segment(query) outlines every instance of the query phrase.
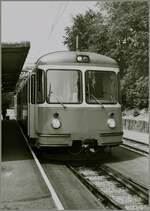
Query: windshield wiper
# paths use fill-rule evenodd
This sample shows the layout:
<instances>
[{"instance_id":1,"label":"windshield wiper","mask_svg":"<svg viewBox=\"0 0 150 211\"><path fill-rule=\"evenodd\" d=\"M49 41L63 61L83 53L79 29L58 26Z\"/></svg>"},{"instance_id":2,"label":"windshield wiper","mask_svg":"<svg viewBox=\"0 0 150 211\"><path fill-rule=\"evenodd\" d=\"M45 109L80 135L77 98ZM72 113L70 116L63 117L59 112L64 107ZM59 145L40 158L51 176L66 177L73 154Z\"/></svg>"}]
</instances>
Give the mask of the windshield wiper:
<instances>
[{"instance_id":1,"label":"windshield wiper","mask_svg":"<svg viewBox=\"0 0 150 211\"><path fill-rule=\"evenodd\" d=\"M56 96L56 94L52 91L51 90L51 85L50 83L48 96L49 100L50 103L50 97L52 93L55 97L58 103L61 104L64 109L68 108L59 100L58 96Z\"/></svg>"},{"instance_id":2,"label":"windshield wiper","mask_svg":"<svg viewBox=\"0 0 150 211\"><path fill-rule=\"evenodd\" d=\"M95 100L96 103L100 104L102 108L105 108L102 102L99 100L92 94L93 95L89 95Z\"/></svg>"},{"instance_id":3,"label":"windshield wiper","mask_svg":"<svg viewBox=\"0 0 150 211\"><path fill-rule=\"evenodd\" d=\"M52 92L55 96L56 99L59 104L61 104L64 109L68 108L59 100L59 98Z\"/></svg>"}]
</instances>

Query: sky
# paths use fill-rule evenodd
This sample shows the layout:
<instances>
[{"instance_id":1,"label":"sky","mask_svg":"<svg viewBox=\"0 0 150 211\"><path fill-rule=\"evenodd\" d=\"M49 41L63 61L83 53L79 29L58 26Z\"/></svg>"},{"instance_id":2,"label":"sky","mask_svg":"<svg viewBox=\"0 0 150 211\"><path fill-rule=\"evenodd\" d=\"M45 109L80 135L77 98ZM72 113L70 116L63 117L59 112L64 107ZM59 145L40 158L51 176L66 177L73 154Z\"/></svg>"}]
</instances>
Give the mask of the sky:
<instances>
[{"instance_id":1,"label":"sky","mask_svg":"<svg viewBox=\"0 0 150 211\"><path fill-rule=\"evenodd\" d=\"M63 37L65 34L64 30L66 26L71 26L73 22L72 21L72 17L79 13L83 13L87 10L91 8L92 9L96 9L95 5L97 1L36 1L2 1L1 8L1 42L11 42L30 41L31 47L28 55L26 60L26 64L36 62L37 59L44 54L55 51L67 50L67 47L63 45Z\"/></svg>"}]
</instances>

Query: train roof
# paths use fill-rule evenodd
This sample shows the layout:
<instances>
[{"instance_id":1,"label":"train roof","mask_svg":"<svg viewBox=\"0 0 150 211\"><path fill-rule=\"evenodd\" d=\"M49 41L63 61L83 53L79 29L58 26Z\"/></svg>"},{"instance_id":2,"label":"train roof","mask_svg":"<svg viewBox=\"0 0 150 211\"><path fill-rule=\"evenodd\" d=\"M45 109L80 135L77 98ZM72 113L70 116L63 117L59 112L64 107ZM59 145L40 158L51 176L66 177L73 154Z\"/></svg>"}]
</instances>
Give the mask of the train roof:
<instances>
[{"instance_id":1,"label":"train roof","mask_svg":"<svg viewBox=\"0 0 150 211\"><path fill-rule=\"evenodd\" d=\"M81 56L79 55L85 56L89 58L89 62L86 62L86 65L99 65L107 67L118 67L117 62L113 59L109 57L99 54L91 52L70 51L69 51L59 51L57 52L49 53L45 55L42 56L37 60L36 65L51 65L55 64L62 65L72 65L70 64L77 65L85 65L85 63L80 62L80 64L77 60L77 56Z\"/></svg>"}]
</instances>

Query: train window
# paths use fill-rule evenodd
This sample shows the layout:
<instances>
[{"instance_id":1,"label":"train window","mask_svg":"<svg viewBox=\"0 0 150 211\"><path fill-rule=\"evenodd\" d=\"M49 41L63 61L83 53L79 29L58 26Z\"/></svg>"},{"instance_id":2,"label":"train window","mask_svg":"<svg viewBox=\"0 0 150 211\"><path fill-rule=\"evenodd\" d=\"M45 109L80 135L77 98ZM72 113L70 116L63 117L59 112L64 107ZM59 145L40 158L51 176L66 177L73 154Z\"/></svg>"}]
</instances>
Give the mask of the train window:
<instances>
[{"instance_id":1,"label":"train window","mask_svg":"<svg viewBox=\"0 0 150 211\"><path fill-rule=\"evenodd\" d=\"M44 75L45 75L43 70L39 69L37 69L36 72L36 103L44 103L45 99L44 91L45 83L43 82L45 81L44 77L45 79Z\"/></svg>"},{"instance_id":2,"label":"train window","mask_svg":"<svg viewBox=\"0 0 150 211\"><path fill-rule=\"evenodd\" d=\"M31 78L31 103L34 104L35 104L35 75L32 75Z\"/></svg>"},{"instance_id":3,"label":"train window","mask_svg":"<svg viewBox=\"0 0 150 211\"><path fill-rule=\"evenodd\" d=\"M120 73L119 71L117 75L118 87L118 99L120 104L122 104L121 94L120 91L121 87L120 82Z\"/></svg>"},{"instance_id":4,"label":"train window","mask_svg":"<svg viewBox=\"0 0 150 211\"><path fill-rule=\"evenodd\" d=\"M82 84L81 77L81 72L77 70L48 70L47 73L47 102L50 103L81 103L82 99L82 95L81 84Z\"/></svg>"},{"instance_id":5,"label":"train window","mask_svg":"<svg viewBox=\"0 0 150 211\"><path fill-rule=\"evenodd\" d=\"M117 103L117 77L115 72L107 71L86 71L85 78L86 76L86 102L90 104L98 104L99 102L108 104L111 103Z\"/></svg>"}]
</instances>

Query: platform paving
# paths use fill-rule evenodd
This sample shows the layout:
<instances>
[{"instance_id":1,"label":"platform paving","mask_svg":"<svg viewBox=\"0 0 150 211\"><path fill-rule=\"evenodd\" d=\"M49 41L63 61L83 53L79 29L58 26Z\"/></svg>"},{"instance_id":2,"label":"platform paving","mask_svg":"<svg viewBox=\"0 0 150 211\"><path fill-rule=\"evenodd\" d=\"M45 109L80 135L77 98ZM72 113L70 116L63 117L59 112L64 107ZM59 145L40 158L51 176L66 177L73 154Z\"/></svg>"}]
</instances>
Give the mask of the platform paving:
<instances>
[{"instance_id":1,"label":"platform paving","mask_svg":"<svg viewBox=\"0 0 150 211\"><path fill-rule=\"evenodd\" d=\"M48 190L40 175L23 137L21 133L15 120L2 120L2 160L1 183L1 208L7 210L26 209L28 210L33 209L37 210L50 209L56 209ZM130 152L119 147L114 147L112 150L112 157L105 164L130 178L131 180L135 180L144 186L149 187L149 159L143 156L137 155ZM93 203L95 204L95 208L92 207L92 203L88 200L86 204L88 197L81 193L83 193L78 187L76 182L76 178L73 178L73 182L71 181L73 188L69 192L70 185L70 181L67 180L66 174L70 174L68 170L63 174L64 169L54 166L55 165L46 164L46 169L55 169L55 170L49 172L50 177L55 184L58 192L60 188L67 184L66 189L64 189L64 195L60 195L60 199L61 198L65 197L72 198L72 202L70 198L65 206L70 208L74 206L76 200L80 195L86 200L82 203L77 205L76 209L88 209L91 205L91 209L95 210L98 205L95 198L93 198ZM124 137L126 134L131 140L131 136L137 140L141 140L141 136L143 141L147 142L146 134L131 131L127 131L128 133L124 133ZM84 189L85 187L81 185L80 189ZM58 179L58 183L56 182Z\"/></svg>"},{"instance_id":2,"label":"platform paving","mask_svg":"<svg viewBox=\"0 0 150 211\"><path fill-rule=\"evenodd\" d=\"M44 168L47 174L47 175L51 182L60 200L62 201L64 209L67 210L101 210L105 209L101 202L88 190L86 186L84 186L80 180L71 172L71 170L64 165L48 164L49 163L45 164L44 163Z\"/></svg>"},{"instance_id":3,"label":"platform paving","mask_svg":"<svg viewBox=\"0 0 150 211\"><path fill-rule=\"evenodd\" d=\"M145 187L149 188L150 183L149 180L149 172L150 174L149 167L149 157L143 156L136 153L131 152L120 147L114 147L112 150L112 159L108 159L110 160L105 164L109 167L128 177L130 179L137 182L138 183ZM129 130L124 130L124 134L123 137L134 141L134 140L138 142L142 142L145 144L149 144L149 134L145 133L138 132Z\"/></svg>"},{"instance_id":4,"label":"platform paving","mask_svg":"<svg viewBox=\"0 0 150 211\"><path fill-rule=\"evenodd\" d=\"M8 210L15 210L19 209L23 210L38 209L54 209L55 207L54 203L48 190L45 184L40 175L28 148L19 128L15 120L2 120L2 154L1 189L1 209Z\"/></svg>"},{"instance_id":5,"label":"platform paving","mask_svg":"<svg viewBox=\"0 0 150 211\"><path fill-rule=\"evenodd\" d=\"M124 175L131 180L136 182L141 185L147 188L149 188L150 183L149 180L149 159L146 157L140 156L133 159L127 159L123 161L124 160L119 161L119 159L115 162L109 162L105 164L107 166L123 175Z\"/></svg>"},{"instance_id":6,"label":"platform paving","mask_svg":"<svg viewBox=\"0 0 150 211\"><path fill-rule=\"evenodd\" d=\"M124 130L123 133L124 131L123 136L124 138L129 139L134 141L134 140L138 142L141 142L145 144L149 145L149 134L148 133L144 133L130 130Z\"/></svg>"},{"instance_id":7,"label":"platform paving","mask_svg":"<svg viewBox=\"0 0 150 211\"><path fill-rule=\"evenodd\" d=\"M149 156L148 158L144 156L139 156L138 158L128 161L128 159L125 161L117 162L113 164L108 164L111 165L111 168L117 169L119 172L125 175L131 179L136 181L140 184L148 188L150 184L149 179ZM123 133L124 131L123 137L134 141L141 142L145 144L149 145L149 134L147 133L139 132L131 130L124 130Z\"/></svg>"}]
</instances>

